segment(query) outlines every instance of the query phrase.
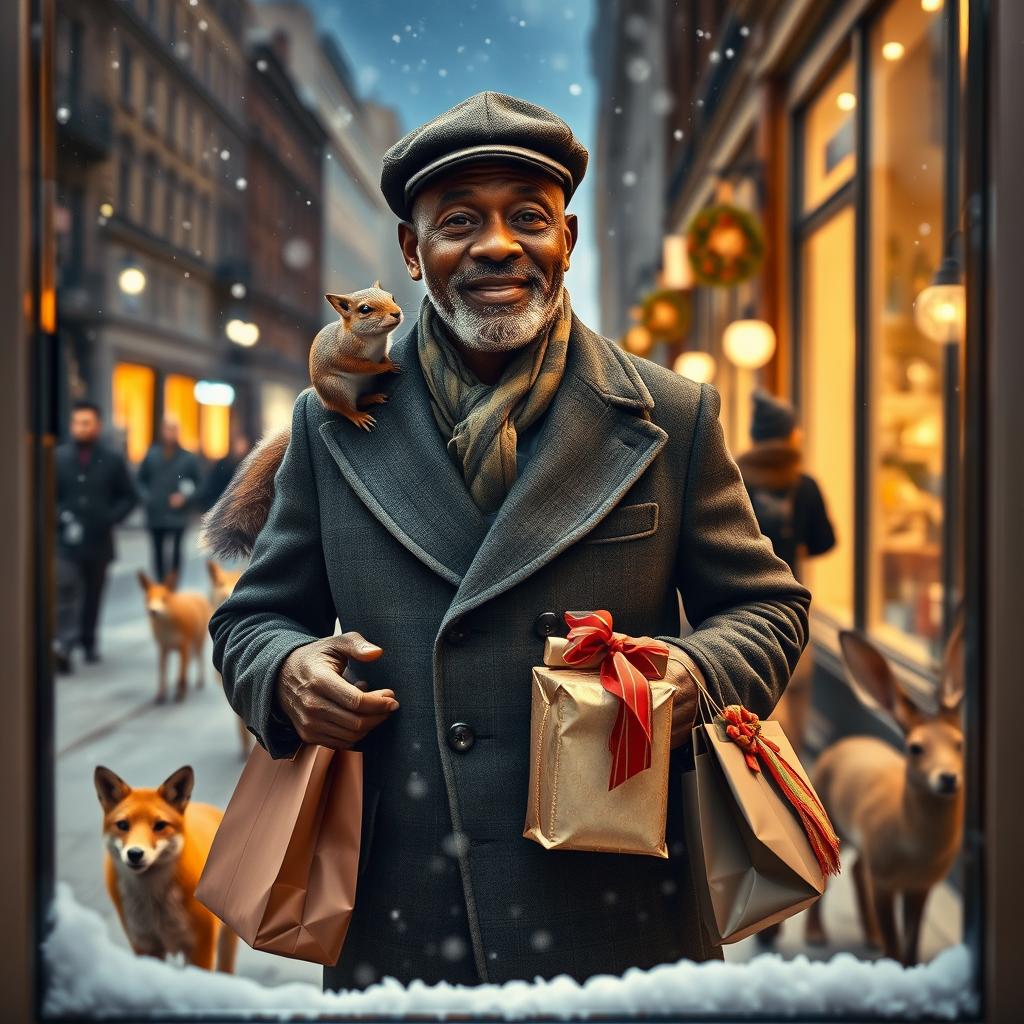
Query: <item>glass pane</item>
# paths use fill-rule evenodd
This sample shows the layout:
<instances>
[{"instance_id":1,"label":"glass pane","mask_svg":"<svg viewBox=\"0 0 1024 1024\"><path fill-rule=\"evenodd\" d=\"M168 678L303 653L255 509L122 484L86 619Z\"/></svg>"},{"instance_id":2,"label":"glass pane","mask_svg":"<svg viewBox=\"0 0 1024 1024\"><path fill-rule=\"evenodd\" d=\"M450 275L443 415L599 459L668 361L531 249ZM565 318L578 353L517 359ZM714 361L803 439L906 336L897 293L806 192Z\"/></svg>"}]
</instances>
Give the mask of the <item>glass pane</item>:
<instances>
[{"instance_id":1,"label":"glass pane","mask_svg":"<svg viewBox=\"0 0 1024 1024\"><path fill-rule=\"evenodd\" d=\"M119 363L115 366L112 376L112 408L114 425L125 434L127 457L134 463L138 463L145 455L152 441L153 406L155 385L155 374L151 368L139 364Z\"/></svg>"},{"instance_id":2,"label":"glass pane","mask_svg":"<svg viewBox=\"0 0 1024 1024\"><path fill-rule=\"evenodd\" d=\"M806 211L814 209L852 178L856 169L855 111L857 102L853 64L848 59L828 82L808 108L804 116L803 129L803 185L802 208Z\"/></svg>"},{"instance_id":3,"label":"glass pane","mask_svg":"<svg viewBox=\"0 0 1024 1024\"><path fill-rule=\"evenodd\" d=\"M917 0L898 0L878 23L870 42L872 107L869 334L871 345L871 543L869 623L872 629L919 658L937 654L942 625L941 536L943 512L943 347L921 334L914 323L914 299L930 282L943 257L943 24L940 12L928 13Z\"/></svg>"},{"instance_id":4,"label":"glass pane","mask_svg":"<svg viewBox=\"0 0 1024 1024\"><path fill-rule=\"evenodd\" d=\"M813 592L816 610L829 614L843 625L852 624L854 595L854 455L855 451L854 378L855 359L854 282L855 215L852 206L846 206L809 237L803 247L803 301L801 334L803 391L802 414L805 461L809 472L816 477L825 497L838 541L830 553L805 561L805 582Z\"/></svg>"},{"instance_id":5,"label":"glass pane","mask_svg":"<svg viewBox=\"0 0 1024 1024\"><path fill-rule=\"evenodd\" d=\"M179 424L179 438L181 446L191 451L197 451L199 447L199 405L194 395L195 379L186 376L171 374L166 377L164 392L164 414L166 418L174 420Z\"/></svg>"},{"instance_id":6,"label":"glass pane","mask_svg":"<svg viewBox=\"0 0 1024 1024\"><path fill-rule=\"evenodd\" d=\"M200 414L201 451L206 458L212 460L220 459L227 455L230 447L230 407L226 406L200 405Z\"/></svg>"}]
</instances>

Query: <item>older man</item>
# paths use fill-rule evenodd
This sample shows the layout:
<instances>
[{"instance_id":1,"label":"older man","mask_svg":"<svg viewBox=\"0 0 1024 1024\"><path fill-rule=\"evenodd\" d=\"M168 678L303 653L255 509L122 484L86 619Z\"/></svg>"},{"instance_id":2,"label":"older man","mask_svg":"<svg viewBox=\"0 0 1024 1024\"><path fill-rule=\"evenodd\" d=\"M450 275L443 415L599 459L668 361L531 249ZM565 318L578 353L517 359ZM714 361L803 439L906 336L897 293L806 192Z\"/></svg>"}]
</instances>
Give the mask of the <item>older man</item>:
<instances>
[{"instance_id":1,"label":"older man","mask_svg":"<svg viewBox=\"0 0 1024 1024\"><path fill-rule=\"evenodd\" d=\"M681 780L696 703L693 683L678 671L668 820L669 859L546 850L522 837L527 799L531 666L540 662L544 637L562 629L565 609L608 608L619 630L671 640L722 703L740 701L763 715L776 703L805 644L808 597L760 533L719 426L717 393L624 352L576 319L562 281L577 237L577 219L564 208L584 173L588 156L567 125L545 109L499 93L481 93L407 135L385 155L381 189L399 219L399 239L409 273L428 287L417 323L390 353L402 372L384 381L390 396L371 434L355 430L307 392L296 402L290 445L277 478L274 503L245 575L211 622L215 660L232 703L273 756L288 756L300 741L362 749L367 779L357 904L341 960L324 974L327 987L360 987L382 976L468 983L569 974L577 978L678 959L719 957L700 924L683 838ZM678 588L695 631L679 640ZM331 637L335 616L349 633Z\"/></svg>"}]
</instances>

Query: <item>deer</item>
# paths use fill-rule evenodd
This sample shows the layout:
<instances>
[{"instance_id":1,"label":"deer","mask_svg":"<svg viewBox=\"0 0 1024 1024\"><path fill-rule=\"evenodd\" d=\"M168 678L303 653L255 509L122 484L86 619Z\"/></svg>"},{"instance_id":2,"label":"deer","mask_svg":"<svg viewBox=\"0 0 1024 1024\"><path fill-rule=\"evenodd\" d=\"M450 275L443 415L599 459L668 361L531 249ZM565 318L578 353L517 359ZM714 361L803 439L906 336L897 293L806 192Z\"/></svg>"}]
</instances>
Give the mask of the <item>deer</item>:
<instances>
[{"instance_id":1,"label":"deer","mask_svg":"<svg viewBox=\"0 0 1024 1024\"><path fill-rule=\"evenodd\" d=\"M845 737L826 749L813 768L812 781L842 839L857 852L852 870L859 918L868 944L908 966L917 963L922 919L930 890L948 874L962 844L964 793L963 733L960 710L964 692L963 625L959 619L944 653L936 710L926 713L908 698L897 682L889 662L871 642L857 631L842 631L840 641L844 662L856 686L876 702L905 737L904 753L883 740L867 736ZM827 943L819 899L809 910L806 919L806 941L813 946ZM897 926L895 907L897 895L902 898L902 935Z\"/></svg>"}]
</instances>

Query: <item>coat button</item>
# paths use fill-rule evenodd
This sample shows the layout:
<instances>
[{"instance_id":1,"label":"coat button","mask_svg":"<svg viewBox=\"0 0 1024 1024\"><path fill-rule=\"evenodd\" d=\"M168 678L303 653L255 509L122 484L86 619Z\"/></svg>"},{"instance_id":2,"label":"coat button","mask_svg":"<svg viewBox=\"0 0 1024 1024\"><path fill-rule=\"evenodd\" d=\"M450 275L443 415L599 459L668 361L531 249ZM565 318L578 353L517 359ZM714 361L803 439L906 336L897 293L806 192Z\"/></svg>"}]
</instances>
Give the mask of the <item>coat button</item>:
<instances>
[{"instance_id":1,"label":"coat button","mask_svg":"<svg viewBox=\"0 0 1024 1024\"><path fill-rule=\"evenodd\" d=\"M537 635L544 638L555 635L559 627L560 621L559 617L554 611L544 611L536 619L534 625L534 630Z\"/></svg>"},{"instance_id":2,"label":"coat button","mask_svg":"<svg viewBox=\"0 0 1024 1024\"><path fill-rule=\"evenodd\" d=\"M455 644L461 644L467 639L467 632L459 620L454 620L449 626L445 633L445 638L448 643Z\"/></svg>"},{"instance_id":3,"label":"coat button","mask_svg":"<svg viewBox=\"0 0 1024 1024\"><path fill-rule=\"evenodd\" d=\"M467 724L462 722L458 722L451 725L448 731L448 744L453 751L460 753L465 753L472 747L475 741L475 735L473 729Z\"/></svg>"}]
</instances>

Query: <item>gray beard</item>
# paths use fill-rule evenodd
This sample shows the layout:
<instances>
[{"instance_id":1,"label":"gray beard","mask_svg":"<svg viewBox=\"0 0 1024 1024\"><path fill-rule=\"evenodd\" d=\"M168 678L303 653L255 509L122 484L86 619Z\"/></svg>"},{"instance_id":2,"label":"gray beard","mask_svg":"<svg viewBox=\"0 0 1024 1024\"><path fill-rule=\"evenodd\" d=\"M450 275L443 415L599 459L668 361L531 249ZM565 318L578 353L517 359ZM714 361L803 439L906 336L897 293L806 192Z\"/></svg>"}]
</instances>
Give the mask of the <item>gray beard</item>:
<instances>
[{"instance_id":1,"label":"gray beard","mask_svg":"<svg viewBox=\"0 0 1024 1024\"><path fill-rule=\"evenodd\" d=\"M503 306L492 306L493 312L477 309L466 304L457 288L451 282L445 289L438 289L425 273L424 282L428 296L440 320L453 338L468 349L477 351L498 352L514 351L529 344L548 328L555 318L562 302L564 272L559 268L553 281L551 291L546 295L540 295L534 288L530 302L524 311L511 313L502 312Z\"/></svg>"}]
</instances>

